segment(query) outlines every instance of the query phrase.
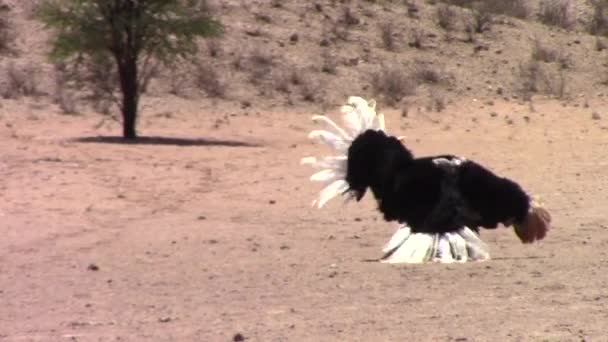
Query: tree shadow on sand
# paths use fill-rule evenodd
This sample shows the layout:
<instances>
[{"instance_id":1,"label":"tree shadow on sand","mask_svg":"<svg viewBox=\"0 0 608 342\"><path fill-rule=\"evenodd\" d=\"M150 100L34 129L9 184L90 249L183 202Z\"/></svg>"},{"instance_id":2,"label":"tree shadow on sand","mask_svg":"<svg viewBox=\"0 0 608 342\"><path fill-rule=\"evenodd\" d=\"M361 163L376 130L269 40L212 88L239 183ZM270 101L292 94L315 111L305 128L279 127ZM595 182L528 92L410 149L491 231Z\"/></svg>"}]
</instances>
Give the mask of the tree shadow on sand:
<instances>
[{"instance_id":1,"label":"tree shadow on sand","mask_svg":"<svg viewBox=\"0 0 608 342\"><path fill-rule=\"evenodd\" d=\"M248 142L233 140L212 139L204 138L182 138L153 136L144 136L133 139L126 139L116 136L93 136L89 137L82 137L73 139L72 141L82 143L120 144L131 145L155 145L178 146L211 146L234 147L260 147L261 144L254 142Z\"/></svg>"}]
</instances>

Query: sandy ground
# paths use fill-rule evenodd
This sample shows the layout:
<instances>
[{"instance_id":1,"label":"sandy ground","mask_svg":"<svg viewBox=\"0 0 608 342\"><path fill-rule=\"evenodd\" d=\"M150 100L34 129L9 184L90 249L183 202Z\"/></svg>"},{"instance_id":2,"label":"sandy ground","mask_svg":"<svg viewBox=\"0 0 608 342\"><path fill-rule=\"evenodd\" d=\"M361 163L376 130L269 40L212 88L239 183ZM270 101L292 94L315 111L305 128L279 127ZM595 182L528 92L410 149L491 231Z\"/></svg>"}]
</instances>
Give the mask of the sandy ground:
<instances>
[{"instance_id":1,"label":"sandy ground","mask_svg":"<svg viewBox=\"0 0 608 342\"><path fill-rule=\"evenodd\" d=\"M310 170L298 164L301 157L325 151L307 140L310 113L255 113L232 115L204 113L142 118L141 135L164 137L147 139L140 144L122 144L106 137L120 131L116 124L97 127L99 116L63 116L45 113L44 108L29 108L24 112L4 104L0 132L0 341L232 341L243 337L247 341L600 341L606 337L608 266L608 220L605 216L607 176L605 171L608 123L590 118L593 109L601 113L607 104L598 100L588 107L536 101L534 108L506 101L487 106L467 99L438 114L412 110L407 118L388 111L387 124L392 133L407 136L407 144L419 155L450 152L472 158L521 183L529 192L541 195L553 214L555 227L543 243L524 247L508 229L482 233L492 250L493 260L484 263L411 265L392 266L373 262L396 226L381 221L370 198L344 206L337 200L320 211L309 206L320 187L307 181Z\"/></svg>"}]
</instances>

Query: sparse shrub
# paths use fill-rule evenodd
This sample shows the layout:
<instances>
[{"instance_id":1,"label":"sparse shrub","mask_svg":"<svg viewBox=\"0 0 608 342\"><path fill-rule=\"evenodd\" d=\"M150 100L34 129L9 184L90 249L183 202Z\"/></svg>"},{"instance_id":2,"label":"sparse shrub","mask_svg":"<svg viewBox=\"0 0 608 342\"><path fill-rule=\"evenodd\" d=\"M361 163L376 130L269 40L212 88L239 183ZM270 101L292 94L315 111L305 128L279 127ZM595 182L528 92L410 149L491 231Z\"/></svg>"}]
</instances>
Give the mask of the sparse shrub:
<instances>
[{"instance_id":1,"label":"sparse shrub","mask_svg":"<svg viewBox=\"0 0 608 342\"><path fill-rule=\"evenodd\" d=\"M418 28L414 28L411 32L410 35L410 39L409 46L414 48L421 49L424 47L425 40L426 38L426 34L423 29Z\"/></svg>"},{"instance_id":2,"label":"sparse shrub","mask_svg":"<svg viewBox=\"0 0 608 342\"><path fill-rule=\"evenodd\" d=\"M535 60L532 60L525 63L519 65L519 73L520 85L518 90L524 100L528 101L532 99L533 94L539 91L539 84L544 76L539 62Z\"/></svg>"},{"instance_id":3,"label":"sparse shrub","mask_svg":"<svg viewBox=\"0 0 608 342\"><path fill-rule=\"evenodd\" d=\"M337 73L337 66L338 64L336 60L336 57L331 55L328 51L324 51L322 55L323 62L322 63L321 70L322 72L334 75L338 74Z\"/></svg>"},{"instance_id":4,"label":"sparse shrub","mask_svg":"<svg viewBox=\"0 0 608 342\"><path fill-rule=\"evenodd\" d=\"M437 84L443 81L444 77L441 72L436 69L431 65L426 63L421 62L417 62L413 68L412 77L416 79L420 83Z\"/></svg>"},{"instance_id":5,"label":"sparse shrub","mask_svg":"<svg viewBox=\"0 0 608 342\"><path fill-rule=\"evenodd\" d=\"M380 25L381 37L383 44L384 48L389 51L395 51L397 48L397 46L394 33L394 26L391 22L387 22Z\"/></svg>"},{"instance_id":6,"label":"sparse shrub","mask_svg":"<svg viewBox=\"0 0 608 342\"><path fill-rule=\"evenodd\" d=\"M0 52L1 54L14 52L13 46L14 40L14 34L11 28L10 22L8 18L9 17L7 13L9 10L4 8L0 8Z\"/></svg>"},{"instance_id":7,"label":"sparse shrub","mask_svg":"<svg viewBox=\"0 0 608 342\"><path fill-rule=\"evenodd\" d=\"M304 78L301 83L300 86L300 90L302 97L303 100L309 102L314 102L318 100L320 85L317 83L308 78Z\"/></svg>"},{"instance_id":8,"label":"sparse shrub","mask_svg":"<svg viewBox=\"0 0 608 342\"><path fill-rule=\"evenodd\" d=\"M415 2L414 1L406 0L405 0L405 4L407 8L407 13L408 17L414 19L418 19L419 17L419 9Z\"/></svg>"},{"instance_id":9,"label":"sparse shrub","mask_svg":"<svg viewBox=\"0 0 608 342\"><path fill-rule=\"evenodd\" d=\"M518 89L523 99L529 101L534 93L541 93L554 96L561 99L567 95L567 81L568 81L565 70L559 67L553 70L547 64L545 68L537 60L531 60L520 65L519 72L520 85Z\"/></svg>"},{"instance_id":10,"label":"sparse shrub","mask_svg":"<svg viewBox=\"0 0 608 342\"><path fill-rule=\"evenodd\" d=\"M72 115L77 113L76 104L74 97L69 90L69 78L66 72L65 65L60 63L55 65L55 88L54 101L59 107L64 114Z\"/></svg>"},{"instance_id":11,"label":"sparse shrub","mask_svg":"<svg viewBox=\"0 0 608 342\"><path fill-rule=\"evenodd\" d=\"M560 53L556 50L549 47L543 45L539 39L535 39L533 43L532 50L532 59L543 62L548 63L556 62L559 58Z\"/></svg>"},{"instance_id":12,"label":"sparse shrub","mask_svg":"<svg viewBox=\"0 0 608 342\"><path fill-rule=\"evenodd\" d=\"M349 35L349 27L339 22L337 22L332 26L331 30L331 34L332 40L337 41L335 40L342 41L348 41Z\"/></svg>"},{"instance_id":13,"label":"sparse shrub","mask_svg":"<svg viewBox=\"0 0 608 342\"><path fill-rule=\"evenodd\" d=\"M414 94L416 89L417 85L411 78L398 67L393 67L389 68L385 67L373 74L371 80L371 85L375 94L383 97L389 106L393 106L397 104L405 97Z\"/></svg>"},{"instance_id":14,"label":"sparse shrub","mask_svg":"<svg viewBox=\"0 0 608 342\"><path fill-rule=\"evenodd\" d=\"M286 93L287 94L291 92L290 86L291 84L289 77L286 73L280 73L274 80L274 89L282 93Z\"/></svg>"},{"instance_id":15,"label":"sparse shrub","mask_svg":"<svg viewBox=\"0 0 608 342\"><path fill-rule=\"evenodd\" d=\"M559 99L565 98L567 94L567 79L565 69L561 68L557 71L557 75L550 75L547 81L548 83L547 85L549 93L555 96Z\"/></svg>"},{"instance_id":16,"label":"sparse shrub","mask_svg":"<svg viewBox=\"0 0 608 342\"><path fill-rule=\"evenodd\" d=\"M210 57L217 57L221 56L222 52L223 52L222 47L219 40L215 39L208 39L206 42L208 52Z\"/></svg>"},{"instance_id":17,"label":"sparse shrub","mask_svg":"<svg viewBox=\"0 0 608 342\"><path fill-rule=\"evenodd\" d=\"M225 98L226 94L226 85L222 81L219 76L218 72L211 66L204 64L199 63L196 67L196 74L195 81L196 85L206 93L209 97L218 98Z\"/></svg>"},{"instance_id":18,"label":"sparse shrub","mask_svg":"<svg viewBox=\"0 0 608 342\"><path fill-rule=\"evenodd\" d=\"M599 37L596 37L596 42L595 46L597 51L602 51L606 49L607 47L606 41Z\"/></svg>"},{"instance_id":19,"label":"sparse shrub","mask_svg":"<svg viewBox=\"0 0 608 342\"><path fill-rule=\"evenodd\" d=\"M427 109L431 111L441 112L442 111L446 108L446 100L443 94L435 92L433 92L430 97Z\"/></svg>"},{"instance_id":20,"label":"sparse shrub","mask_svg":"<svg viewBox=\"0 0 608 342\"><path fill-rule=\"evenodd\" d=\"M6 69L6 83L4 89L2 89L2 97L8 99L16 99L25 96L33 96L38 95L36 73L32 67L28 66L20 68L11 62Z\"/></svg>"},{"instance_id":21,"label":"sparse shrub","mask_svg":"<svg viewBox=\"0 0 608 342\"><path fill-rule=\"evenodd\" d=\"M266 14L260 13L255 13L254 16L256 20L268 24L272 22L272 20L270 16Z\"/></svg>"},{"instance_id":22,"label":"sparse shrub","mask_svg":"<svg viewBox=\"0 0 608 342\"><path fill-rule=\"evenodd\" d=\"M530 14L530 10L525 0L484 0L480 5L479 10L482 12L486 12L499 15L503 15L510 16L518 18L523 19L527 18Z\"/></svg>"},{"instance_id":23,"label":"sparse shrub","mask_svg":"<svg viewBox=\"0 0 608 342\"><path fill-rule=\"evenodd\" d=\"M574 20L572 19L571 8L571 0L545 0L540 3L539 16L541 22L547 25L555 26L560 27L566 29L570 29L574 24Z\"/></svg>"},{"instance_id":24,"label":"sparse shrub","mask_svg":"<svg viewBox=\"0 0 608 342\"><path fill-rule=\"evenodd\" d=\"M247 60L247 66L251 75L251 83L258 84L270 74L274 65L274 60L273 56L259 50L254 50Z\"/></svg>"},{"instance_id":25,"label":"sparse shrub","mask_svg":"<svg viewBox=\"0 0 608 342\"><path fill-rule=\"evenodd\" d=\"M456 21L458 17L458 14L455 9L453 9L451 5L443 4L438 6L436 10L436 17L438 25L442 28L447 31L451 31L455 29L456 25Z\"/></svg>"},{"instance_id":26,"label":"sparse shrub","mask_svg":"<svg viewBox=\"0 0 608 342\"><path fill-rule=\"evenodd\" d=\"M443 0L442 2L453 5L477 10L482 13L487 13L499 15L504 15L524 19L528 17L530 13L530 10L526 3L526 0Z\"/></svg>"},{"instance_id":27,"label":"sparse shrub","mask_svg":"<svg viewBox=\"0 0 608 342\"><path fill-rule=\"evenodd\" d=\"M588 0L591 6L593 11L592 17L588 25L588 30L590 34L597 35L608 35L608 1L604 0Z\"/></svg>"},{"instance_id":28,"label":"sparse shrub","mask_svg":"<svg viewBox=\"0 0 608 342\"><path fill-rule=\"evenodd\" d=\"M471 31L477 33L482 33L490 29L492 24L493 17L491 12L477 9L474 9L472 12L471 22L470 23Z\"/></svg>"},{"instance_id":29,"label":"sparse shrub","mask_svg":"<svg viewBox=\"0 0 608 342\"><path fill-rule=\"evenodd\" d=\"M342 16L341 17L339 21L340 22L346 26L348 26L348 27L357 25L361 22L360 21L352 12L350 8L351 7L344 7Z\"/></svg>"},{"instance_id":30,"label":"sparse shrub","mask_svg":"<svg viewBox=\"0 0 608 342\"><path fill-rule=\"evenodd\" d=\"M567 69L571 67L572 62L570 58L559 50L553 49L542 44L542 43L539 39L535 39L533 44L531 58L534 60L543 62L548 63L558 63L561 69Z\"/></svg>"},{"instance_id":31,"label":"sparse shrub","mask_svg":"<svg viewBox=\"0 0 608 342\"><path fill-rule=\"evenodd\" d=\"M461 7L471 7L472 5L475 1L473 0L441 0L442 3L444 3Z\"/></svg>"}]
</instances>

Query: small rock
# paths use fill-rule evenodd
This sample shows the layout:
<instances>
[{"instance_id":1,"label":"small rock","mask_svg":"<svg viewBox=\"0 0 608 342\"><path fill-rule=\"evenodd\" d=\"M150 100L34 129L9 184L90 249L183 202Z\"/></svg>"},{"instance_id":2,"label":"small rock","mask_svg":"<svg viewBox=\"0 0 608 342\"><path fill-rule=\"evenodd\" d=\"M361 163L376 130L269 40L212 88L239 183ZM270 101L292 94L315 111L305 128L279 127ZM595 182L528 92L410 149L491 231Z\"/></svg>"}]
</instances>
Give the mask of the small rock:
<instances>
[{"instance_id":1,"label":"small rock","mask_svg":"<svg viewBox=\"0 0 608 342\"><path fill-rule=\"evenodd\" d=\"M591 118L594 120L600 120L601 118L600 114L599 113L594 111L592 114Z\"/></svg>"},{"instance_id":2,"label":"small rock","mask_svg":"<svg viewBox=\"0 0 608 342\"><path fill-rule=\"evenodd\" d=\"M299 35L296 33L295 33L290 36L290 41L291 43L295 43L298 42L299 38Z\"/></svg>"},{"instance_id":3,"label":"small rock","mask_svg":"<svg viewBox=\"0 0 608 342\"><path fill-rule=\"evenodd\" d=\"M233 336L233 341L236 342L241 342L245 340L245 337L240 333L238 333Z\"/></svg>"},{"instance_id":4,"label":"small rock","mask_svg":"<svg viewBox=\"0 0 608 342\"><path fill-rule=\"evenodd\" d=\"M161 323L167 323L171 321L172 319L169 317L161 317L163 318L159 318L158 321Z\"/></svg>"},{"instance_id":5,"label":"small rock","mask_svg":"<svg viewBox=\"0 0 608 342\"><path fill-rule=\"evenodd\" d=\"M206 216L202 215L201 215L197 217L197 220L206 220Z\"/></svg>"},{"instance_id":6,"label":"small rock","mask_svg":"<svg viewBox=\"0 0 608 342\"><path fill-rule=\"evenodd\" d=\"M99 269L98 265L97 265L93 263L92 263L88 265L87 270L92 271L99 271Z\"/></svg>"},{"instance_id":7,"label":"small rock","mask_svg":"<svg viewBox=\"0 0 608 342\"><path fill-rule=\"evenodd\" d=\"M277 203L276 202L275 200L269 200L269 204L273 205Z\"/></svg>"}]
</instances>

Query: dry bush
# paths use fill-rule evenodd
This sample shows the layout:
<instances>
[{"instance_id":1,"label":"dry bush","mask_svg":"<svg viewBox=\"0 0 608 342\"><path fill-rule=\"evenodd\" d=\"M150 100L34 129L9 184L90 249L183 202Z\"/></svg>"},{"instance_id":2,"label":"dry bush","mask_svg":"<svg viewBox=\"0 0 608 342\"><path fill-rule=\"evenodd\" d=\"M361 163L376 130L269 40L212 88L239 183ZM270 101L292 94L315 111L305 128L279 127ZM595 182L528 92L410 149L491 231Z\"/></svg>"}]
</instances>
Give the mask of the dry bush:
<instances>
[{"instance_id":1,"label":"dry bush","mask_svg":"<svg viewBox=\"0 0 608 342\"><path fill-rule=\"evenodd\" d=\"M535 39L533 43L532 50L531 58L534 60L547 63L558 63L561 69L567 69L572 67L572 60L565 54L559 50L548 47L542 44L542 43L539 39Z\"/></svg>"},{"instance_id":2,"label":"dry bush","mask_svg":"<svg viewBox=\"0 0 608 342\"><path fill-rule=\"evenodd\" d=\"M385 49L389 51L397 51L397 45L395 37L395 31L394 26L392 22L388 22L380 24L380 29L382 42Z\"/></svg>"},{"instance_id":3,"label":"dry bush","mask_svg":"<svg viewBox=\"0 0 608 342\"><path fill-rule=\"evenodd\" d=\"M604 0L588 0L591 6L593 11L592 17L588 25L588 30L590 34L597 35L608 35L608 1Z\"/></svg>"},{"instance_id":4,"label":"dry bush","mask_svg":"<svg viewBox=\"0 0 608 342\"><path fill-rule=\"evenodd\" d=\"M288 94L291 93L291 84L289 75L286 73L282 73L275 77L274 80L274 89L279 92Z\"/></svg>"},{"instance_id":5,"label":"dry bush","mask_svg":"<svg viewBox=\"0 0 608 342\"><path fill-rule=\"evenodd\" d=\"M482 33L486 31L490 30L493 20L493 16L491 12L478 9L473 9L471 18L469 23L467 26L467 32L476 33Z\"/></svg>"},{"instance_id":6,"label":"dry bush","mask_svg":"<svg viewBox=\"0 0 608 342\"><path fill-rule=\"evenodd\" d=\"M269 15L262 13L255 13L254 16L255 20L261 22L268 24L272 23L272 19Z\"/></svg>"},{"instance_id":7,"label":"dry bush","mask_svg":"<svg viewBox=\"0 0 608 342\"><path fill-rule=\"evenodd\" d=\"M524 100L528 101L532 99L532 94L539 92L539 85L544 77L541 67L540 62L532 60L519 65L519 75L520 85L518 91L520 93Z\"/></svg>"},{"instance_id":8,"label":"dry bush","mask_svg":"<svg viewBox=\"0 0 608 342\"><path fill-rule=\"evenodd\" d=\"M329 52L325 51L322 54L322 62L321 71L328 74L335 75L337 74L337 68L338 64L335 56L332 56Z\"/></svg>"},{"instance_id":9,"label":"dry bush","mask_svg":"<svg viewBox=\"0 0 608 342\"><path fill-rule=\"evenodd\" d=\"M421 62L416 62L413 68L412 73L412 77L418 81L418 83L437 84L447 80L447 79L442 72L433 67L433 65Z\"/></svg>"},{"instance_id":10,"label":"dry bush","mask_svg":"<svg viewBox=\"0 0 608 342\"><path fill-rule=\"evenodd\" d=\"M354 26L359 24L361 20L357 18L353 13L350 8L351 7L345 7L344 6L342 15L339 21L339 22L348 27Z\"/></svg>"},{"instance_id":11,"label":"dry bush","mask_svg":"<svg viewBox=\"0 0 608 342\"><path fill-rule=\"evenodd\" d=\"M39 94L37 87L37 72L30 66L26 66L22 68L17 67L14 63L10 63L5 71L6 83L1 91L2 97L6 99L17 99L23 96L35 96Z\"/></svg>"},{"instance_id":12,"label":"dry bush","mask_svg":"<svg viewBox=\"0 0 608 342\"><path fill-rule=\"evenodd\" d=\"M188 88L188 84L191 81L190 76L190 72L181 72L175 71L170 74L168 78L169 93L179 97L186 98L187 94L186 89Z\"/></svg>"},{"instance_id":13,"label":"dry bush","mask_svg":"<svg viewBox=\"0 0 608 342\"><path fill-rule=\"evenodd\" d=\"M523 19L527 18L530 14L530 9L527 4L525 0L482 0L479 6L479 11L500 15L504 15L518 18Z\"/></svg>"},{"instance_id":14,"label":"dry bush","mask_svg":"<svg viewBox=\"0 0 608 342\"><path fill-rule=\"evenodd\" d=\"M458 19L458 12L451 6L447 4L442 4L437 7L435 14L438 25L442 28L447 31L453 31L456 27L456 23Z\"/></svg>"},{"instance_id":15,"label":"dry bush","mask_svg":"<svg viewBox=\"0 0 608 342\"><path fill-rule=\"evenodd\" d=\"M423 48L426 40L426 34L423 29L417 28L413 28L410 34L410 39L409 46L414 48L421 49Z\"/></svg>"},{"instance_id":16,"label":"dry bush","mask_svg":"<svg viewBox=\"0 0 608 342\"><path fill-rule=\"evenodd\" d=\"M314 82L309 78L303 78L300 84L300 90L303 100L309 102L316 102L320 94L320 85L318 82Z\"/></svg>"},{"instance_id":17,"label":"dry bush","mask_svg":"<svg viewBox=\"0 0 608 342\"><path fill-rule=\"evenodd\" d=\"M419 9L415 2L410 0L404 0L404 3L407 8L407 13L409 18L416 19L418 19L420 10Z\"/></svg>"},{"instance_id":18,"label":"dry bush","mask_svg":"<svg viewBox=\"0 0 608 342\"><path fill-rule=\"evenodd\" d=\"M275 64L273 56L264 52L260 50L254 50L251 54L247 59L245 63L247 68L251 75L250 81L254 84L258 84L268 76L271 72Z\"/></svg>"},{"instance_id":19,"label":"dry bush","mask_svg":"<svg viewBox=\"0 0 608 342\"><path fill-rule=\"evenodd\" d=\"M219 75L215 68L206 64L200 63L196 65L195 83L198 88L203 90L209 97L218 98L225 98L227 89L225 83L221 80Z\"/></svg>"},{"instance_id":20,"label":"dry bush","mask_svg":"<svg viewBox=\"0 0 608 342\"><path fill-rule=\"evenodd\" d=\"M339 22L335 22L332 27L329 35L331 40L334 41L348 41L348 39L350 34L349 27Z\"/></svg>"},{"instance_id":21,"label":"dry bush","mask_svg":"<svg viewBox=\"0 0 608 342\"><path fill-rule=\"evenodd\" d=\"M219 40L217 39L208 39L206 40L207 50L208 52L210 57L219 57L222 55L223 51L222 47Z\"/></svg>"},{"instance_id":22,"label":"dry bush","mask_svg":"<svg viewBox=\"0 0 608 342\"><path fill-rule=\"evenodd\" d=\"M546 25L549 25L559 27L566 29L571 29L574 24L574 20L572 19L571 6L571 0L545 0L540 3L539 16L540 21Z\"/></svg>"},{"instance_id":23,"label":"dry bush","mask_svg":"<svg viewBox=\"0 0 608 342\"><path fill-rule=\"evenodd\" d=\"M597 51L602 51L606 49L607 49L608 45L607 45L606 41L599 37L596 37L596 42L595 46Z\"/></svg>"},{"instance_id":24,"label":"dry bush","mask_svg":"<svg viewBox=\"0 0 608 342\"><path fill-rule=\"evenodd\" d=\"M299 69L293 67L286 71L280 72L277 76L273 78L275 90L285 93L291 93L291 88L304 85L308 80L304 75L304 73Z\"/></svg>"},{"instance_id":25,"label":"dry bush","mask_svg":"<svg viewBox=\"0 0 608 342\"><path fill-rule=\"evenodd\" d=\"M453 5L461 7L471 7L475 1L476 0L441 0L442 3Z\"/></svg>"},{"instance_id":26,"label":"dry bush","mask_svg":"<svg viewBox=\"0 0 608 342\"><path fill-rule=\"evenodd\" d=\"M373 91L376 95L382 96L389 106L394 106L400 102L403 98L414 94L417 87L417 85L408 74L404 73L399 67L385 67L372 75L371 80L371 84Z\"/></svg>"},{"instance_id":27,"label":"dry bush","mask_svg":"<svg viewBox=\"0 0 608 342\"><path fill-rule=\"evenodd\" d=\"M70 90L69 78L68 78L64 64L55 64L55 87L54 101L59 107L64 114L73 115L78 113L74 96Z\"/></svg>"},{"instance_id":28,"label":"dry bush","mask_svg":"<svg viewBox=\"0 0 608 342\"><path fill-rule=\"evenodd\" d=\"M13 53L14 51L14 42L15 38L14 33L12 30L10 20L7 18L9 17L7 13L8 9L1 8L0 11L0 54Z\"/></svg>"},{"instance_id":29,"label":"dry bush","mask_svg":"<svg viewBox=\"0 0 608 342\"><path fill-rule=\"evenodd\" d=\"M560 56L560 52L558 50L545 46L539 39L535 39L533 43L532 50L532 59L546 63L550 63L558 61Z\"/></svg>"},{"instance_id":30,"label":"dry bush","mask_svg":"<svg viewBox=\"0 0 608 342\"><path fill-rule=\"evenodd\" d=\"M530 14L530 9L525 0L444 0L441 2L457 6L469 8L477 10L480 12L485 13L510 16L522 19L527 18Z\"/></svg>"},{"instance_id":31,"label":"dry bush","mask_svg":"<svg viewBox=\"0 0 608 342\"><path fill-rule=\"evenodd\" d=\"M563 68L557 68L556 71L544 66L536 60L531 60L525 63L524 63L519 66L519 82L520 82L518 90L524 100L529 101L535 93L540 93L554 96L561 99L567 96L567 79L565 71Z\"/></svg>"},{"instance_id":32,"label":"dry bush","mask_svg":"<svg viewBox=\"0 0 608 342\"><path fill-rule=\"evenodd\" d=\"M429 101L426 107L428 111L442 112L446 107L446 100L444 95L440 93L436 92L433 92L429 98Z\"/></svg>"}]
</instances>

